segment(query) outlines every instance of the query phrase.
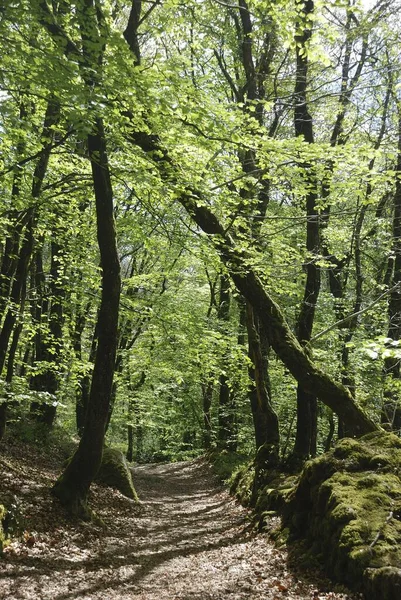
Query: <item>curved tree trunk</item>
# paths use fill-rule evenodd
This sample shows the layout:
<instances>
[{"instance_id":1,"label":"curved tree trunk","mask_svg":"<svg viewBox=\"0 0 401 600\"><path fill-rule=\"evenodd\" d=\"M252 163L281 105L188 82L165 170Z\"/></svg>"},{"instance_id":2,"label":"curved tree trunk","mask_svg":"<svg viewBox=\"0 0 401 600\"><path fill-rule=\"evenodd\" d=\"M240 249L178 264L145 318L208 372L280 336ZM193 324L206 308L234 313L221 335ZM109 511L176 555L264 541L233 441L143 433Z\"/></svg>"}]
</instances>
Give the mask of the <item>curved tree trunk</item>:
<instances>
[{"instance_id":1,"label":"curved tree trunk","mask_svg":"<svg viewBox=\"0 0 401 600\"><path fill-rule=\"evenodd\" d=\"M102 287L100 308L98 315L98 343L84 428L78 448L65 470L53 487L53 494L73 513L85 518L90 517L90 511L87 506L87 497L90 486L101 464L105 432L109 415L118 338L118 322L121 281L119 260L117 248L113 206L113 195L103 120L97 111L92 111L93 125L87 139L88 149L91 166L96 207L97 237L100 253L102 276ZM85 0L77 5L77 17L79 24L82 45L77 47L58 23L54 13L45 1L38 5L40 22L66 57L77 61L86 90L91 97L95 89L101 89L103 72L103 56L106 40L104 33L105 22L100 5L90 0Z\"/></svg>"},{"instance_id":2,"label":"curved tree trunk","mask_svg":"<svg viewBox=\"0 0 401 600\"><path fill-rule=\"evenodd\" d=\"M345 421L352 435L358 436L377 430L379 426L372 421L357 404L347 388L333 379L316 366L301 346L288 325L279 306L274 300L263 283L246 252L243 248L237 247L235 241L216 216L208 207L207 201L200 192L194 189L183 190L178 199L195 223L214 240L214 244L232 279L238 290L251 305L259 317L261 323L266 330L271 346L290 372L306 391L315 395ZM176 176L179 180L180 170L175 165L157 136L143 131L131 131L130 140L146 153L151 155L163 179L171 181Z\"/></svg>"},{"instance_id":3,"label":"curved tree trunk","mask_svg":"<svg viewBox=\"0 0 401 600\"><path fill-rule=\"evenodd\" d=\"M378 429L378 425L371 421L357 404L347 389L318 368L307 355L290 329L280 308L268 292L244 250L236 247L235 242L223 225L208 207L208 201L199 190L187 188L181 192L178 200L196 224L207 234L213 237L218 252L238 290L250 304L260 319L261 324L265 329L272 347L294 377L306 391L317 396L346 422L353 435L361 435ZM129 137L130 141L151 157L158 168L162 179L169 181L180 180L180 171L157 135L135 129L135 116L126 110L125 116L132 121L132 130ZM130 37L127 29L124 34L132 50L132 32Z\"/></svg>"},{"instance_id":4,"label":"curved tree trunk","mask_svg":"<svg viewBox=\"0 0 401 600\"><path fill-rule=\"evenodd\" d=\"M77 450L64 472L53 487L53 493L72 513L84 518L91 517L87 505L87 495L91 484L101 464L106 424L108 420L116 356L120 289L120 268L116 242L113 209L113 195L108 164L103 124L99 117L96 122L96 130L87 138L92 170L96 203L97 231L98 242L101 256L102 276L102 288L101 303L98 318L98 343L84 430Z\"/></svg>"}]
</instances>

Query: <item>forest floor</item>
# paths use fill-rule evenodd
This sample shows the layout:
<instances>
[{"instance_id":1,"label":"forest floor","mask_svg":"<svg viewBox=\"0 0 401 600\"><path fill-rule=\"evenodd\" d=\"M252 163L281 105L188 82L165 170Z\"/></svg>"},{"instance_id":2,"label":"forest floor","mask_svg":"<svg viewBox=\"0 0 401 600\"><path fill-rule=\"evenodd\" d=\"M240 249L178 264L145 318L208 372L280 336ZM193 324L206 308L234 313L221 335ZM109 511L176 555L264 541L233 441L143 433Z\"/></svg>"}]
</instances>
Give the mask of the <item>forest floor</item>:
<instances>
[{"instance_id":1,"label":"forest floor","mask_svg":"<svg viewBox=\"0 0 401 600\"><path fill-rule=\"evenodd\" d=\"M248 512L236 503L215 479L209 466L202 461L139 466L133 469L134 482L141 501L140 506L111 489L94 484L91 494L91 505L103 521L103 526L70 521L48 491L60 467L60 460L48 454L15 444L5 444L0 452L0 497L9 501L14 498L16 520L24 533L7 547L0 561L0 600L208 600L355 599L359 596L333 590L333 585L316 575L301 573L291 566L286 551L276 548L266 535L256 533L251 529Z\"/></svg>"}]
</instances>

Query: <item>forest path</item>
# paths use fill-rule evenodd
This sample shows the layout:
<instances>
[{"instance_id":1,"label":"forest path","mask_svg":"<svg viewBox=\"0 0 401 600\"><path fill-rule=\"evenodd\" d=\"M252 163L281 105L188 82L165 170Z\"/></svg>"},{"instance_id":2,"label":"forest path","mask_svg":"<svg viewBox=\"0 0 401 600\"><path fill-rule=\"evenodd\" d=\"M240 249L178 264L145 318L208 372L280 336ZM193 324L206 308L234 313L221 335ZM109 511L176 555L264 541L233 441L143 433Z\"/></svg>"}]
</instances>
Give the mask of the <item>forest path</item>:
<instances>
[{"instance_id":1,"label":"forest path","mask_svg":"<svg viewBox=\"0 0 401 600\"><path fill-rule=\"evenodd\" d=\"M162 465L147 465L133 469L135 487L144 504L144 513L142 517L142 529L137 538L140 566L137 572L136 591L132 590L127 598L146 600L276 600L284 598L300 599L321 598L346 598L345 594L318 592L322 582L302 581L288 570L286 553L276 548L266 536L252 534L247 527L247 512L217 483L208 466L200 461Z\"/></svg>"},{"instance_id":2,"label":"forest path","mask_svg":"<svg viewBox=\"0 0 401 600\"><path fill-rule=\"evenodd\" d=\"M12 543L0 564L0 600L226 600L331 599L350 598L346 594L331 592L327 582L308 580L291 572L287 565L286 553L275 548L266 536L253 534L247 526L247 511L238 505L216 481L208 465L201 461L140 466L133 469L134 482L141 501L141 507L108 488L93 486L91 504L104 521L104 527L67 521L60 507L49 495L50 482L54 480L54 472L32 467L24 471L21 482L13 474L9 481L10 489L24 490L25 513L35 522L35 529L25 536L25 541Z\"/></svg>"}]
</instances>

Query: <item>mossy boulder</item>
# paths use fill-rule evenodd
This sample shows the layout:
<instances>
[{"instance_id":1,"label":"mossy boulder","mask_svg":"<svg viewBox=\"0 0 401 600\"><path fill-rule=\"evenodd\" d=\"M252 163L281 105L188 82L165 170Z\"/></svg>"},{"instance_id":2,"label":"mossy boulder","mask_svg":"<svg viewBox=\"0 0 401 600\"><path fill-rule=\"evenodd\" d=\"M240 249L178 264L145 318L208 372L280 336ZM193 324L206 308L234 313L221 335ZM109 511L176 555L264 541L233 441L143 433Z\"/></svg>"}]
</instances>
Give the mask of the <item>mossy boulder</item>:
<instances>
[{"instance_id":1,"label":"mossy boulder","mask_svg":"<svg viewBox=\"0 0 401 600\"><path fill-rule=\"evenodd\" d=\"M96 478L96 480L118 490L124 495L129 498L139 502L133 483L132 475L125 457L121 451L110 448L104 448L101 467Z\"/></svg>"},{"instance_id":2,"label":"mossy boulder","mask_svg":"<svg viewBox=\"0 0 401 600\"><path fill-rule=\"evenodd\" d=\"M401 439L390 433L375 432L356 440L347 438L340 441L332 451L307 463L302 473L298 484L287 500L284 510L284 526L288 527L292 537L305 539L310 552L323 560L331 575L340 581L363 590L369 600L400 600L401 593Z\"/></svg>"},{"instance_id":3,"label":"mossy boulder","mask_svg":"<svg viewBox=\"0 0 401 600\"><path fill-rule=\"evenodd\" d=\"M231 479L230 484L230 492L237 497L240 503L244 506L249 506L251 502L253 486L255 475L255 471L253 463L249 463L237 470Z\"/></svg>"}]
</instances>

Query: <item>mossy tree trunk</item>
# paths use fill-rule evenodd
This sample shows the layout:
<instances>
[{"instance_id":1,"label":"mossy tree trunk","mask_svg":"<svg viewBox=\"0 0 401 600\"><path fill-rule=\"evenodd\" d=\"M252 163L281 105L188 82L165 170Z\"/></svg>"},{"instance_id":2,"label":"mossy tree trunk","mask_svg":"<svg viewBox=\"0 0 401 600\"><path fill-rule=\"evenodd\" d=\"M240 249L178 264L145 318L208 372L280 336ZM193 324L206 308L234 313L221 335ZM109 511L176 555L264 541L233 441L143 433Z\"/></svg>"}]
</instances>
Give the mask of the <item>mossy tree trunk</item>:
<instances>
[{"instance_id":1,"label":"mossy tree trunk","mask_svg":"<svg viewBox=\"0 0 401 600\"><path fill-rule=\"evenodd\" d=\"M336 413L347 425L351 434L357 436L376 430L378 426L371 420L357 404L347 388L333 379L323 371L317 367L301 346L287 323L279 306L272 297L252 263L251 258L243 247L237 247L235 241L214 213L210 210L202 193L194 189L186 189L180 195L178 199L195 223L211 238L237 289L250 304L257 315L266 331L272 348L290 372L306 391L316 395L319 399ZM129 139L147 154L152 156L163 178L170 181L173 176L179 177L179 172L158 137L142 131L138 132L132 131Z\"/></svg>"},{"instance_id":2,"label":"mossy tree trunk","mask_svg":"<svg viewBox=\"0 0 401 600\"><path fill-rule=\"evenodd\" d=\"M209 208L207 200L200 191L189 187L179 194L178 200L196 224L213 239L216 248L227 270L238 290L248 302L257 315L273 349L294 377L303 387L305 391L315 395L345 421L353 435L361 435L375 430L379 427L367 417L346 388L318 368L303 349L289 327L280 308L269 293L243 247L237 246L229 232ZM169 181L180 181L180 168L176 165L157 135L136 128L134 115L125 110L125 117L132 121L132 129L128 139L134 144L139 147L153 160L159 171L162 179ZM124 35L131 49L136 53L127 29Z\"/></svg>"}]
</instances>

